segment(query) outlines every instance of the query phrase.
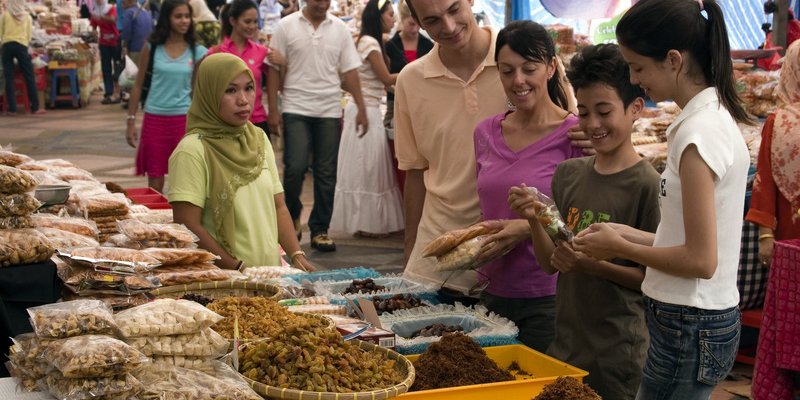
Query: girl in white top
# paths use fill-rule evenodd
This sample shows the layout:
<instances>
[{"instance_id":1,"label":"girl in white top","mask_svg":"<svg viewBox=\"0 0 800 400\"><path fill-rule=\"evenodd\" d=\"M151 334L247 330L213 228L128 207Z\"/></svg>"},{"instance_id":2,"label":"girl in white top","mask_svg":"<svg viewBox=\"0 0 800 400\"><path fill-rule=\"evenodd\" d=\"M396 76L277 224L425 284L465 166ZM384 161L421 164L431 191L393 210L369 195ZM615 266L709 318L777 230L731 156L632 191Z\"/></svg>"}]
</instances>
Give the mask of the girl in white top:
<instances>
[{"instance_id":1,"label":"girl in white top","mask_svg":"<svg viewBox=\"0 0 800 400\"><path fill-rule=\"evenodd\" d=\"M357 107L350 97L344 113L343 130L338 157L337 175L331 229L367 236L384 236L391 232L400 231L404 226L401 199L391 159L388 141L382 122L383 118L379 106L386 88L395 84L397 74L389 74L384 50L383 34L389 33L395 22L392 2L388 0L370 0L363 9L361 31L357 41L357 49L362 60L358 72L366 108L369 128L365 133L356 123Z\"/></svg>"},{"instance_id":2,"label":"girl in white top","mask_svg":"<svg viewBox=\"0 0 800 400\"><path fill-rule=\"evenodd\" d=\"M667 131L668 144L667 165L661 177L661 222L655 235L618 224L594 224L574 238L575 248L597 259L624 258L648 266L642 287L645 298L647 322L651 340L637 399L707 399L713 389L728 373L734 362L740 331L739 299L736 283L749 153L736 123L750 121L735 91L727 34L722 11L715 0L642 0L629 9L618 24L616 32L622 53L630 67L632 82L641 86L653 101L674 100L683 110Z\"/></svg>"}]
</instances>

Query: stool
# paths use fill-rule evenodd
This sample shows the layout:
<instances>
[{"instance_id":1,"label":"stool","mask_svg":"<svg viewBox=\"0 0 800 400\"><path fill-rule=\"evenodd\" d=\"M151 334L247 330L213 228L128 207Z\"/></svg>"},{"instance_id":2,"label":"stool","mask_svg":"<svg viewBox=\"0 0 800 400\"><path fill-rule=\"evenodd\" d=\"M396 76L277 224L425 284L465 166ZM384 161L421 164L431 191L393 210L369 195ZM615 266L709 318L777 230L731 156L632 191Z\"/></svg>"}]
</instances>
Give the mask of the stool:
<instances>
[{"instance_id":1,"label":"stool","mask_svg":"<svg viewBox=\"0 0 800 400\"><path fill-rule=\"evenodd\" d=\"M741 324L742 326L760 329L763 318L763 310L761 309L745 310L741 312ZM740 348L736 356L736 361L745 364L754 365L756 349L752 346L747 348Z\"/></svg>"},{"instance_id":2,"label":"stool","mask_svg":"<svg viewBox=\"0 0 800 400\"><path fill-rule=\"evenodd\" d=\"M71 100L73 108L77 108L80 107L80 99L77 72L77 68L51 68L51 84L50 107L55 108L56 101L65 100ZM68 78L70 85L70 95L63 95L59 94L59 78L64 77Z\"/></svg>"},{"instance_id":3,"label":"stool","mask_svg":"<svg viewBox=\"0 0 800 400\"><path fill-rule=\"evenodd\" d=\"M29 96L23 74L17 69L14 74L13 86L14 88L14 96L17 108L24 107L26 111L30 112ZM6 93L2 98L2 108L4 112L9 112L9 105L7 99L8 94ZM32 94L36 96L36 93Z\"/></svg>"}]
</instances>

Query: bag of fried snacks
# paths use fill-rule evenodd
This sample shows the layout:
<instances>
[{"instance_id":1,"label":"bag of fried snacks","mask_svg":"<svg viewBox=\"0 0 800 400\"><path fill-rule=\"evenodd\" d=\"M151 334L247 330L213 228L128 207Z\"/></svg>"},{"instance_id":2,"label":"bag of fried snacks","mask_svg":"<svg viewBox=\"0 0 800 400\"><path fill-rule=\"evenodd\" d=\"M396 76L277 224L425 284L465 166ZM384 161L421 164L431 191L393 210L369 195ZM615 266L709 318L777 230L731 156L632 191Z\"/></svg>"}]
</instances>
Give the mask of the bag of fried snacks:
<instances>
[{"instance_id":1,"label":"bag of fried snacks","mask_svg":"<svg viewBox=\"0 0 800 400\"><path fill-rule=\"evenodd\" d=\"M111 308L99 300L88 299L54 303L27 309L35 333L41 338L64 338L81 335L94 334L112 334L116 326Z\"/></svg>"},{"instance_id":2,"label":"bag of fried snacks","mask_svg":"<svg viewBox=\"0 0 800 400\"><path fill-rule=\"evenodd\" d=\"M537 197L538 201L535 207L537 211L536 216L538 220L544 228L547 233L553 241L565 241L570 242L574 236L573 232L567 227L554 201L535 187L527 187L526 190L531 194Z\"/></svg>"},{"instance_id":3,"label":"bag of fried snacks","mask_svg":"<svg viewBox=\"0 0 800 400\"><path fill-rule=\"evenodd\" d=\"M469 240L482 235L486 235L496 233L499 229L493 229L479 223L466 228L450 231L443 234L430 242L423 250L423 257L429 257L440 256L451 251L457 246Z\"/></svg>"}]
</instances>

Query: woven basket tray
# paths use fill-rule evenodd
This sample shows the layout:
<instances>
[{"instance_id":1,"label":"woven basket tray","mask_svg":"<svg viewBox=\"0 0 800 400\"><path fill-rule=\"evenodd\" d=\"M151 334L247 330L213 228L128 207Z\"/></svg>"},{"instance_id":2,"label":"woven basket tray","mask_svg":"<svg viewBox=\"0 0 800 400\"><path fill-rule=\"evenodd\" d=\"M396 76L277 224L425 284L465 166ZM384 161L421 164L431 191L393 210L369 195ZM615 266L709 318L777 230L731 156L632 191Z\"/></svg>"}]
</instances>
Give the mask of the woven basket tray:
<instances>
[{"instance_id":1,"label":"woven basket tray","mask_svg":"<svg viewBox=\"0 0 800 400\"><path fill-rule=\"evenodd\" d=\"M153 290L150 293L157 298L179 298L186 294L196 294L205 296L215 299L227 296L242 296L247 297L262 296L274 300L279 300L281 294L279 288L273 285L262 283L256 283L244 281L215 281L213 282L201 282L183 285L177 285L161 287Z\"/></svg>"},{"instance_id":2,"label":"woven basket tray","mask_svg":"<svg viewBox=\"0 0 800 400\"><path fill-rule=\"evenodd\" d=\"M387 388L365 392L341 393L307 391L281 388L266 385L262 383L254 381L246 377L241 376L258 394L270 399L299 400L381 400L395 397L408 391L413 383L415 376L415 371L411 362L400 354L391 350L363 341L355 341L359 348L368 351L375 351L387 353L389 359L397 361L395 365L402 372L405 377L401 382L393 386Z\"/></svg>"}]
</instances>

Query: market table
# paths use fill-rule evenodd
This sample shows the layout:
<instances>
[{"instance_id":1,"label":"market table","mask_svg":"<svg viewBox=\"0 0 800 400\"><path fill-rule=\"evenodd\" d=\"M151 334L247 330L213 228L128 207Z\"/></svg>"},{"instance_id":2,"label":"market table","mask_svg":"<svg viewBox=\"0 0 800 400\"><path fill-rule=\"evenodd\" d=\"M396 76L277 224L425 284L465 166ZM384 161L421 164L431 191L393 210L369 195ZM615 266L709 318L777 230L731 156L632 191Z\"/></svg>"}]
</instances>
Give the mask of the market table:
<instances>
[{"instance_id":1,"label":"market table","mask_svg":"<svg viewBox=\"0 0 800 400\"><path fill-rule=\"evenodd\" d=\"M764 307L764 316L758 342L751 397L755 400L793 400L793 384L792 371L800 371L800 344L796 341L800 334L800 240L784 240L776 242L768 280L767 292Z\"/></svg>"}]
</instances>

